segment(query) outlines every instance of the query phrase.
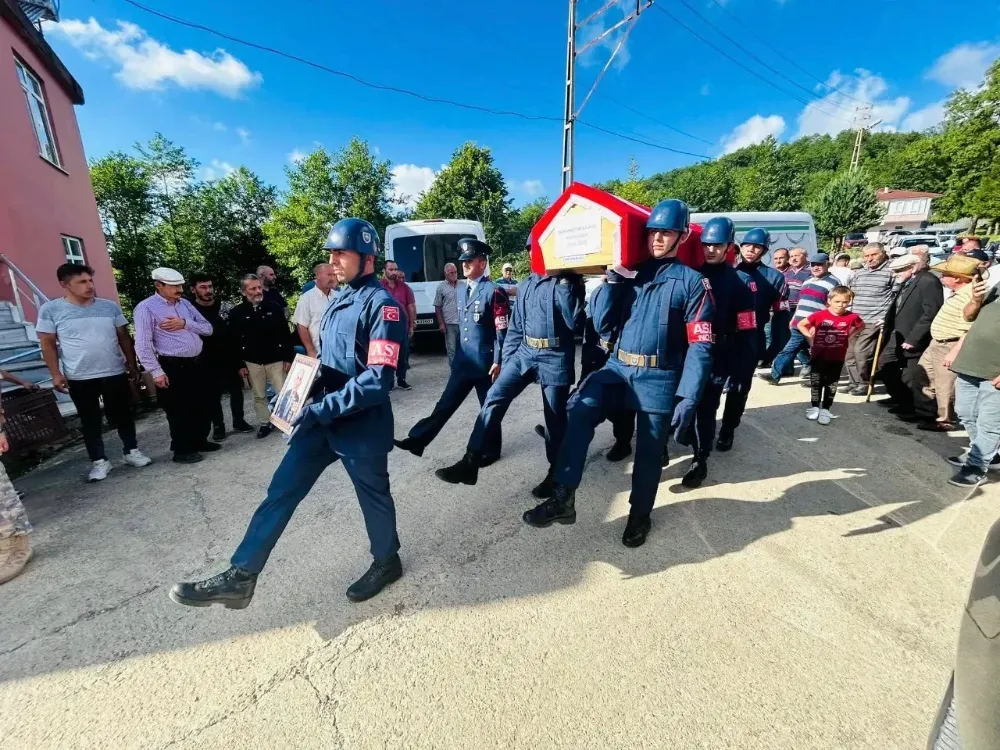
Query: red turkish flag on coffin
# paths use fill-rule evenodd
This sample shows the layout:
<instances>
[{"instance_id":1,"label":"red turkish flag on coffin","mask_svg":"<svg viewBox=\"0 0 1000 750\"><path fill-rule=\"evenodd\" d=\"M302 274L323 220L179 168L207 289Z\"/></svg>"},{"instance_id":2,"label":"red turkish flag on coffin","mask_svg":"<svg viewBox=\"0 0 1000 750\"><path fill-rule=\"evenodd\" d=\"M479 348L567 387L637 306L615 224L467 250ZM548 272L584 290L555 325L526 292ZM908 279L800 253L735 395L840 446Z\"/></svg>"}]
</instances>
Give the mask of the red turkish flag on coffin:
<instances>
[{"instance_id":1,"label":"red turkish flag on coffin","mask_svg":"<svg viewBox=\"0 0 1000 750\"><path fill-rule=\"evenodd\" d=\"M538 274L553 274L569 270L587 274L602 273L609 266L620 265L632 271L647 258L646 225L650 212L649 207L633 203L606 192L581 183L573 183L549 208L531 230L531 269ZM698 269L705 259L700 244L701 226L692 224L690 236L678 248L678 259L687 266Z\"/></svg>"}]
</instances>

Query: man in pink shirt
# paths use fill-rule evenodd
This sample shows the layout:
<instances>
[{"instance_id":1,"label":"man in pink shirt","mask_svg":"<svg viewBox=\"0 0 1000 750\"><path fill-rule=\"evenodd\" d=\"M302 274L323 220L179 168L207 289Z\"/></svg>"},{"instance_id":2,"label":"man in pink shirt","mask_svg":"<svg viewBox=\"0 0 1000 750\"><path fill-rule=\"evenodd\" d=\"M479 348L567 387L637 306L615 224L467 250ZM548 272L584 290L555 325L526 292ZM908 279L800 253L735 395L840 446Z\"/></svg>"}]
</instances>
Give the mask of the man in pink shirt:
<instances>
[{"instance_id":1,"label":"man in pink shirt","mask_svg":"<svg viewBox=\"0 0 1000 750\"><path fill-rule=\"evenodd\" d=\"M408 336L404 343L396 373L396 386L403 390L410 390L411 386L406 382L406 373L408 369L409 339L413 336L416 326L417 314L414 294L412 290L403 278L403 274L394 261L388 259L385 263L382 285L399 304L406 314L408 327Z\"/></svg>"}]
</instances>

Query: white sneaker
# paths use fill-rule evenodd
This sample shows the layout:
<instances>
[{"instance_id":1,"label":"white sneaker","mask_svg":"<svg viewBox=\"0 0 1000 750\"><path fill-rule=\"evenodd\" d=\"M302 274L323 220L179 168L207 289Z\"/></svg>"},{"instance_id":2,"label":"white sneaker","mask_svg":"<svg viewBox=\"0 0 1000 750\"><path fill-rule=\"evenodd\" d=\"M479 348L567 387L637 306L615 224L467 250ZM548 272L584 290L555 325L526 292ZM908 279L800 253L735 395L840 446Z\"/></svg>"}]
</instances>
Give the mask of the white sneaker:
<instances>
[{"instance_id":1,"label":"white sneaker","mask_svg":"<svg viewBox=\"0 0 1000 750\"><path fill-rule=\"evenodd\" d=\"M806 414L806 418L811 421L817 420L820 414L820 408L814 406L807 409Z\"/></svg>"},{"instance_id":2,"label":"white sneaker","mask_svg":"<svg viewBox=\"0 0 1000 750\"><path fill-rule=\"evenodd\" d=\"M149 465L152 460L136 448L131 450L129 453L124 456L124 462L131 466L139 468Z\"/></svg>"},{"instance_id":3,"label":"white sneaker","mask_svg":"<svg viewBox=\"0 0 1000 750\"><path fill-rule=\"evenodd\" d=\"M818 416L818 423L821 425L829 425L833 417L832 413L826 409L820 409Z\"/></svg>"},{"instance_id":4,"label":"white sneaker","mask_svg":"<svg viewBox=\"0 0 1000 750\"><path fill-rule=\"evenodd\" d=\"M113 467L111 463L106 459L99 459L101 460L94 461L88 475L88 482L95 482L103 480L107 477L108 473Z\"/></svg>"}]
</instances>

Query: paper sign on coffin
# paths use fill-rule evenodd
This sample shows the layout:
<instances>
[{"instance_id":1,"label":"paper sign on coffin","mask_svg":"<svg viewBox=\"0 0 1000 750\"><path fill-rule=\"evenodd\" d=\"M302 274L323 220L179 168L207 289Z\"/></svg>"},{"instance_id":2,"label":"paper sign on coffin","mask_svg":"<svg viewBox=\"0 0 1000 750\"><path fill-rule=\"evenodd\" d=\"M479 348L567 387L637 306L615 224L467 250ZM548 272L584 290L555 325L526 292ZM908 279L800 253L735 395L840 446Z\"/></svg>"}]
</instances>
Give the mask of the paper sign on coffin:
<instances>
[{"instance_id":1,"label":"paper sign on coffin","mask_svg":"<svg viewBox=\"0 0 1000 750\"><path fill-rule=\"evenodd\" d=\"M600 274L608 267L620 264L631 271L647 258L646 225L651 209L581 183L572 183L533 227L531 233L531 270L539 274L552 274L570 270L585 274ZM678 249L678 259L689 267L699 268L705 259L700 244L701 229L700 225L691 225L691 233Z\"/></svg>"}]
</instances>

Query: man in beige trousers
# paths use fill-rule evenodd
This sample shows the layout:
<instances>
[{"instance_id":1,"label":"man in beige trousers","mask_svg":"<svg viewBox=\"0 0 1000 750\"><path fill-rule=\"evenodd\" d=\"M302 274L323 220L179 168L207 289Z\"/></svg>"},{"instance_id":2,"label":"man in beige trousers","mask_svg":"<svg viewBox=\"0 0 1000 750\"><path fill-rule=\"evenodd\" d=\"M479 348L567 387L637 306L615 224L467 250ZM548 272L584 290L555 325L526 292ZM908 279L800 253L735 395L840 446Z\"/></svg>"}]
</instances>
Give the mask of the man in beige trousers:
<instances>
[{"instance_id":1,"label":"man in beige trousers","mask_svg":"<svg viewBox=\"0 0 1000 750\"><path fill-rule=\"evenodd\" d=\"M942 284L953 292L934 317L930 329L932 341L921 356L918 363L923 372L922 390L927 397L933 399L937 405L937 420L919 423L917 428L926 431L945 432L959 429L954 403L956 374L950 370L949 353L958 341L971 328L971 322L964 320L963 309L971 299L972 282L980 264L976 259L958 255L953 255L944 262L936 265L931 269L940 273Z\"/></svg>"},{"instance_id":2,"label":"man in beige trousers","mask_svg":"<svg viewBox=\"0 0 1000 750\"><path fill-rule=\"evenodd\" d=\"M280 306L264 298L263 284L255 274L249 274L241 280L241 292L246 300L230 312L229 327L239 346L245 365L240 372L244 377L248 377L254 396L254 408L259 424L257 438L266 437L272 430L266 392L268 383L279 393L294 357L294 349L288 323Z\"/></svg>"}]
</instances>

